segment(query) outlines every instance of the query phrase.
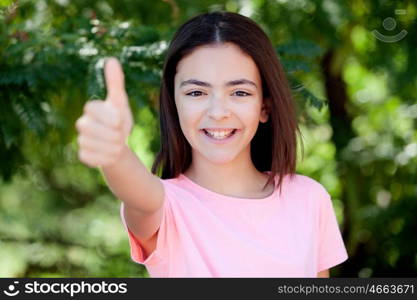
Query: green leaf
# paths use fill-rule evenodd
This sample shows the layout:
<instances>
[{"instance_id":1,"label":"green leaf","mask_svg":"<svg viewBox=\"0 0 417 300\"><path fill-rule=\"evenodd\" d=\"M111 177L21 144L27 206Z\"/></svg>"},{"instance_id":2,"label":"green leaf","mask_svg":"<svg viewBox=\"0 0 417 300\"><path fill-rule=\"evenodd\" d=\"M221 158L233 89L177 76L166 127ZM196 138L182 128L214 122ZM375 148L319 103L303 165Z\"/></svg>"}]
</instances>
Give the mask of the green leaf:
<instances>
[{"instance_id":1,"label":"green leaf","mask_svg":"<svg viewBox=\"0 0 417 300\"><path fill-rule=\"evenodd\" d=\"M16 114L25 125L36 134L40 137L45 134L45 119L42 111L39 104L37 104L41 102L38 98L38 103L36 103L35 99L31 99L27 97L23 94L19 94L17 98L13 98L12 102L12 106Z\"/></svg>"},{"instance_id":2,"label":"green leaf","mask_svg":"<svg viewBox=\"0 0 417 300\"><path fill-rule=\"evenodd\" d=\"M327 100L325 99L321 99L317 97L301 83L299 81L292 77L290 77L289 80L291 85L291 89L295 95L295 96L299 96L303 98L306 102L316 108L320 111L326 104Z\"/></svg>"}]
</instances>

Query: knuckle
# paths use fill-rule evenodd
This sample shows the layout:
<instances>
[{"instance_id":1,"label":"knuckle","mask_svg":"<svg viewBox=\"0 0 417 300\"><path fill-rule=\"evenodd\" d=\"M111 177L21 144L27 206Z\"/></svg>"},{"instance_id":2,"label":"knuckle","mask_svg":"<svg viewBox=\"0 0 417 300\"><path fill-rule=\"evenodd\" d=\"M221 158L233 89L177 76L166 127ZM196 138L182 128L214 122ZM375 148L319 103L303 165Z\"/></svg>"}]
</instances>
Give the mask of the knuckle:
<instances>
[{"instance_id":1,"label":"knuckle","mask_svg":"<svg viewBox=\"0 0 417 300\"><path fill-rule=\"evenodd\" d=\"M81 162L85 163L87 161L86 156L86 155L85 151L80 150L78 153L78 158Z\"/></svg>"},{"instance_id":2,"label":"knuckle","mask_svg":"<svg viewBox=\"0 0 417 300\"><path fill-rule=\"evenodd\" d=\"M85 104L84 108L84 112L88 114L89 113L90 113L97 108L97 106L103 101L97 100L92 100L90 101L89 101Z\"/></svg>"},{"instance_id":3,"label":"knuckle","mask_svg":"<svg viewBox=\"0 0 417 300\"><path fill-rule=\"evenodd\" d=\"M79 160L86 165L90 167L94 167L94 163L91 160L91 158L89 154L84 151L80 151L78 157L79 155Z\"/></svg>"},{"instance_id":4,"label":"knuckle","mask_svg":"<svg viewBox=\"0 0 417 300\"><path fill-rule=\"evenodd\" d=\"M96 122L94 119L86 117L83 121L80 128L80 133L82 133L85 135L90 135L94 134L94 133L96 126Z\"/></svg>"},{"instance_id":5,"label":"knuckle","mask_svg":"<svg viewBox=\"0 0 417 300\"><path fill-rule=\"evenodd\" d=\"M85 114L89 113L90 109L91 111L92 102L90 101L88 102L84 105L84 110L83 108L84 113L87 113Z\"/></svg>"},{"instance_id":6,"label":"knuckle","mask_svg":"<svg viewBox=\"0 0 417 300\"><path fill-rule=\"evenodd\" d=\"M80 131L81 130L84 124L85 120L85 118L83 117L81 117L76 121L75 126L78 131Z\"/></svg>"},{"instance_id":7,"label":"knuckle","mask_svg":"<svg viewBox=\"0 0 417 300\"><path fill-rule=\"evenodd\" d=\"M84 135L80 135L77 137L77 141L80 148L84 148L86 144L86 137Z\"/></svg>"},{"instance_id":8,"label":"knuckle","mask_svg":"<svg viewBox=\"0 0 417 300\"><path fill-rule=\"evenodd\" d=\"M78 119L76 123L76 127L79 132L83 132L88 128L92 126L91 123L91 118L87 116L84 116L79 119Z\"/></svg>"}]
</instances>

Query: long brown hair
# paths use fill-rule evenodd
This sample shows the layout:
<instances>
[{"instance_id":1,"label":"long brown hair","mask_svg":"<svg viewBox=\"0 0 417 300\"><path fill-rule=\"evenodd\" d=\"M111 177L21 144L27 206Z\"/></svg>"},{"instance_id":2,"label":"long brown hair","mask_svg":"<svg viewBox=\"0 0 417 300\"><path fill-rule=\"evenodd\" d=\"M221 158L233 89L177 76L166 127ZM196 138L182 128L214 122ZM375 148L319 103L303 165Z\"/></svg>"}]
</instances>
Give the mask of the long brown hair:
<instances>
[{"instance_id":1,"label":"long brown hair","mask_svg":"<svg viewBox=\"0 0 417 300\"><path fill-rule=\"evenodd\" d=\"M251 19L236 13L218 11L199 15L192 18L182 25L175 34L169 46L165 60L160 91L159 107L160 113L161 148L152 166L152 173L157 174L163 179L174 178L188 169L192 160L192 154L191 147L182 132L175 103L174 92L174 81L177 65L182 58L189 54L198 46L231 42L237 45L246 53L252 57L258 68L261 76L264 101L271 101L266 103L269 108L269 117L266 123L260 123L256 133L251 142L251 157L255 167L261 172L270 171L269 177L265 187L274 180L275 174L279 175L277 187L281 187L283 178L286 174L295 175L297 152L297 131L301 134L297 122L296 109L285 74L273 47L269 39L262 29Z\"/></svg>"}]
</instances>

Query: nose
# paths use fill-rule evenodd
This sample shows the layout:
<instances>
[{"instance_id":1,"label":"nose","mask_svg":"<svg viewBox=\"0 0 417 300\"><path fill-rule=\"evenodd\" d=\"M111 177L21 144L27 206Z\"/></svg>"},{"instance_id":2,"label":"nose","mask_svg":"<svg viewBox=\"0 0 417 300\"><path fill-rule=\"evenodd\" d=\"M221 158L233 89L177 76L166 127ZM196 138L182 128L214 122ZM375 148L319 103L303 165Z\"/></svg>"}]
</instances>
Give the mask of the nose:
<instances>
[{"instance_id":1,"label":"nose","mask_svg":"<svg viewBox=\"0 0 417 300\"><path fill-rule=\"evenodd\" d=\"M208 116L213 119L217 120L229 117L231 114L229 109L228 109L226 101L220 97L212 97L209 102L209 106L207 112Z\"/></svg>"}]
</instances>

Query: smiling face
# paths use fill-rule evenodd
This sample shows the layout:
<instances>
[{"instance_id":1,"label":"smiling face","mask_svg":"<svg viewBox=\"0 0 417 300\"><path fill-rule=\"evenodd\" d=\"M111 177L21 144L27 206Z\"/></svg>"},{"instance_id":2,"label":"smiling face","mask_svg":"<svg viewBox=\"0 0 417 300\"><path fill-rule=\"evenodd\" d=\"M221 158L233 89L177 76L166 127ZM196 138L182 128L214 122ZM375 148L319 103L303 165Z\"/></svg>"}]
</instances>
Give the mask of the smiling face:
<instances>
[{"instance_id":1,"label":"smiling face","mask_svg":"<svg viewBox=\"0 0 417 300\"><path fill-rule=\"evenodd\" d=\"M191 145L193 161L200 158L215 164L222 164L235 162L240 159L246 160L250 159L250 143L257 130L259 122L266 122L268 118L267 111L263 108L262 91L262 83L258 68L252 58L243 52L239 47L232 43L208 45L198 47L190 54L186 56L178 63L175 78L175 101L179 117L180 125L185 137Z\"/></svg>"}]
</instances>

